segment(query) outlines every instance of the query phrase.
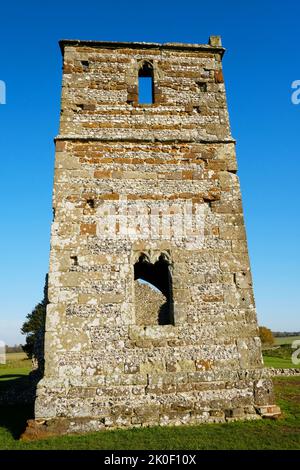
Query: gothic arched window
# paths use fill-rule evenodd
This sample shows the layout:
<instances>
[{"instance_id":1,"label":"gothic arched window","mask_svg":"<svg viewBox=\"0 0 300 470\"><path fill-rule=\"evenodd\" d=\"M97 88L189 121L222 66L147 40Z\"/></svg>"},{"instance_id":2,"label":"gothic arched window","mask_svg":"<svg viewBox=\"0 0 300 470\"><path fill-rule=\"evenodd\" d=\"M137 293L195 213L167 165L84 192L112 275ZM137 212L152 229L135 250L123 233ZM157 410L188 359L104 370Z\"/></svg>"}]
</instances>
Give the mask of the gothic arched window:
<instances>
[{"instance_id":1,"label":"gothic arched window","mask_svg":"<svg viewBox=\"0 0 300 470\"><path fill-rule=\"evenodd\" d=\"M169 263L162 254L155 263L152 263L142 254L134 266L134 278L137 283L135 287L136 319L137 324L150 325L159 325L174 324L172 278Z\"/></svg>"}]
</instances>

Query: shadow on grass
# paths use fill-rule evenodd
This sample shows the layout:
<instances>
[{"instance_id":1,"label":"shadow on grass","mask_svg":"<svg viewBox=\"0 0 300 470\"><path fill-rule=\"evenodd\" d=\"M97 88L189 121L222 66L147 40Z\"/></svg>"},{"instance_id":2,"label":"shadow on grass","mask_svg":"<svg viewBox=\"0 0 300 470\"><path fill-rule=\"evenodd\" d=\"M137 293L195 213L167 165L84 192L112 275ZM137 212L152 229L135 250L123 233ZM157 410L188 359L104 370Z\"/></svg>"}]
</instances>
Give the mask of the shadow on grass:
<instances>
[{"instance_id":1,"label":"shadow on grass","mask_svg":"<svg viewBox=\"0 0 300 470\"><path fill-rule=\"evenodd\" d=\"M28 404L24 405L0 405L0 427L6 428L12 435L14 439L18 439L25 430L26 426L27 420L33 418L34 408L34 404Z\"/></svg>"},{"instance_id":2,"label":"shadow on grass","mask_svg":"<svg viewBox=\"0 0 300 470\"><path fill-rule=\"evenodd\" d=\"M1 377L6 379L0 382L0 427L6 428L12 435L14 439L18 439L25 429L27 420L33 418L34 414L34 400L37 380L33 377L25 376L21 374L8 374Z\"/></svg>"},{"instance_id":3,"label":"shadow on grass","mask_svg":"<svg viewBox=\"0 0 300 470\"><path fill-rule=\"evenodd\" d=\"M25 374L8 374L6 375L1 375L0 379L2 380L3 379L12 379L20 377L24 377Z\"/></svg>"},{"instance_id":4,"label":"shadow on grass","mask_svg":"<svg viewBox=\"0 0 300 470\"><path fill-rule=\"evenodd\" d=\"M29 387L32 382L28 375L20 374L7 374L1 376L0 385L0 393L8 392L12 390L15 391L20 391L25 389ZM1 380L4 379L6 380Z\"/></svg>"}]
</instances>

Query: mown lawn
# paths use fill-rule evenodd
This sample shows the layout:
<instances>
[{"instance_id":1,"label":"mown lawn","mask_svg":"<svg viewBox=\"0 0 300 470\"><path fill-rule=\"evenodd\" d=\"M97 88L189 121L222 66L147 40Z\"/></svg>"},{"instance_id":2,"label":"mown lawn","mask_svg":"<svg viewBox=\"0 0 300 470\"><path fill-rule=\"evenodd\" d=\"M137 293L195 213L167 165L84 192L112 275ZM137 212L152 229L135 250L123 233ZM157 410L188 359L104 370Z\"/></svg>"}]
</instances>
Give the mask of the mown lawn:
<instances>
[{"instance_id":1,"label":"mown lawn","mask_svg":"<svg viewBox=\"0 0 300 470\"><path fill-rule=\"evenodd\" d=\"M6 358L7 360L6 364L0 364L0 391L6 387L6 383L5 385L4 382L11 382L12 380L16 380L20 381L20 379L24 378L25 380L31 369L31 362L24 353L8 353Z\"/></svg>"},{"instance_id":2,"label":"mown lawn","mask_svg":"<svg viewBox=\"0 0 300 470\"><path fill-rule=\"evenodd\" d=\"M280 345L267 349L263 350L264 363L266 367L283 368L299 368L300 364L294 364L292 361L292 355L295 350L291 348L291 343L284 342Z\"/></svg>"},{"instance_id":3,"label":"mown lawn","mask_svg":"<svg viewBox=\"0 0 300 470\"><path fill-rule=\"evenodd\" d=\"M17 440L25 427L26 420L33 416L32 407L28 406L0 407L0 449L105 449L109 450L154 449L172 450L177 449L294 449L300 449L300 377L294 377L290 378L278 378L274 380L276 388L277 401L283 412L283 418L275 421L271 420L263 420L251 422L240 422L224 424L212 424L196 426L166 427L159 427L140 429L109 431L73 436L65 436L30 442Z\"/></svg>"},{"instance_id":4,"label":"mown lawn","mask_svg":"<svg viewBox=\"0 0 300 470\"><path fill-rule=\"evenodd\" d=\"M288 359L277 357L272 356L264 355L264 363L266 367L281 368L295 368L300 367L295 365L294 365L291 360L292 359Z\"/></svg>"}]
</instances>

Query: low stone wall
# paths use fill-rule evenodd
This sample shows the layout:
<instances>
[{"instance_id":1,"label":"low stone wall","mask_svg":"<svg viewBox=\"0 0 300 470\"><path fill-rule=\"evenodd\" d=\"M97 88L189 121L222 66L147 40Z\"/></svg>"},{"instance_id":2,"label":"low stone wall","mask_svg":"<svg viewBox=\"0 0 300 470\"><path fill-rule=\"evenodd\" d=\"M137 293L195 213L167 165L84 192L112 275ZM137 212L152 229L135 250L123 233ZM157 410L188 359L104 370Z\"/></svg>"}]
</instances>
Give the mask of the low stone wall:
<instances>
[{"instance_id":1,"label":"low stone wall","mask_svg":"<svg viewBox=\"0 0 300 470\"><path fill-rule=\"evenodd\" d=\"M269 368L265 370L267 371L267 372L270 377L283 376L300 376L300 368Z\"/></svg>"}]
</instances>

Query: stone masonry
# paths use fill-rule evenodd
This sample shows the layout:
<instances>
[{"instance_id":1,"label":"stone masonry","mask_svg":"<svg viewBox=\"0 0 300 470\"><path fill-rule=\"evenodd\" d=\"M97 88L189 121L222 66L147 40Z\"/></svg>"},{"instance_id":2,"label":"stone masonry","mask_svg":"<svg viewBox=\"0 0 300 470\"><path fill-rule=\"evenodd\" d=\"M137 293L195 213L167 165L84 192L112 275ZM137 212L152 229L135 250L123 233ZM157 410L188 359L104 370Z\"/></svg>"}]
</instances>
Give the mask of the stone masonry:
<instances>
[{"instance_id":1,"label":"stone masonry","mask_svg":"<svg viewBox=\"0 0 300 470\"><path fill-rule=\"evenodd\" d=\"M219 36L211 36L208 45L169 43L123 43L65 40L60 42L63 58L63 77L60 128L56 149L49 283L45 344L45 373L37 388L35 419L29 426L49 434L87 431L118 427L191 424L239 419L254 419L265 413L269 415L280 412L274 405L272 381L264 372L254 301L235 152L235 143L230 132L222 70L223 50ZM189 208L189 217L198 223L197 230L181 233L172 217L181 215ZM152 79L152 104L140 103L139 76ZM167 214L172 228L168 231L162 226L149 231L149 213L159 221ZM130 210L133 224L129 231L123 230L127 223ZM157 288L150 295L149 284Z\"/></svg>"}]
</instances>

